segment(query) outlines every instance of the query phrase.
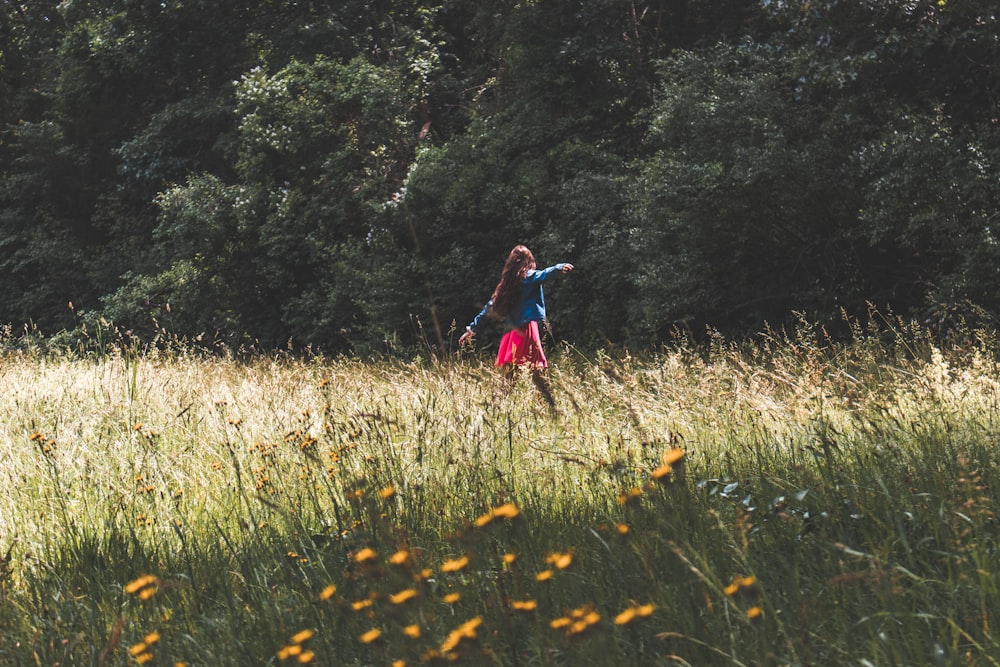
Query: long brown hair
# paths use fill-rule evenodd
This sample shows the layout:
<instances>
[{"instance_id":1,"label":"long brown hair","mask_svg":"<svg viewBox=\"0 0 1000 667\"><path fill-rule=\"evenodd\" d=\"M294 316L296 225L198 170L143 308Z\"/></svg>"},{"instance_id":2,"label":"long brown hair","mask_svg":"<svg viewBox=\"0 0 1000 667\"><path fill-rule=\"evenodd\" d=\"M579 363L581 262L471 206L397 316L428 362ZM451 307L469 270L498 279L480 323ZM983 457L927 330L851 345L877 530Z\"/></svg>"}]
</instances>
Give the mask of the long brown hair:
<instances>
[{"instance_id":1,"label":"long brown hair","mask_svg":"<svg viewBox=\"0 0 1000 667\"><path fill-rule=\"evenodd\" d=\"M517 245L510 252L502 270L500 279L492 295L493 307L495 314L502 318L509 315L520 295L521 285L528 271L536 267L535 258L529 249L523 245Z\"/></svg>"}]
</instances>

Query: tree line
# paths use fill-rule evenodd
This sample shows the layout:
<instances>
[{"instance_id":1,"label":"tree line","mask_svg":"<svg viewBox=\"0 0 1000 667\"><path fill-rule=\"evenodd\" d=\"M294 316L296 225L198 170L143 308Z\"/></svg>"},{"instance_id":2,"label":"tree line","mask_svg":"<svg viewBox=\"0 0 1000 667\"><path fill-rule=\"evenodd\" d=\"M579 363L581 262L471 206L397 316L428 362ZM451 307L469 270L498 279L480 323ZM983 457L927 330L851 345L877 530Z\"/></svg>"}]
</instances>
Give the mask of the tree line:
<instances>
[{"instance_id":1,"label":"tree line","mask_svg":"<svg viewBox=\"0 0 1000 667\"><path fill-rule=\"evenodd\" d=\"M711 327L736 335L782 324L795 312L826 323L877 306L936 322L1000 313L1000 25L996 0L303 0L37 0L1 1L0 28L0 323L69 332L113 323L143 337L162 332L260 348L311 345L330 351L388 352L422 339L449 345L490 293L509 247L525 242L542 262L572 261L579 270L551 290L554 335L582 344L656 344L677 328Z\"/></svg>"}]
</instances>

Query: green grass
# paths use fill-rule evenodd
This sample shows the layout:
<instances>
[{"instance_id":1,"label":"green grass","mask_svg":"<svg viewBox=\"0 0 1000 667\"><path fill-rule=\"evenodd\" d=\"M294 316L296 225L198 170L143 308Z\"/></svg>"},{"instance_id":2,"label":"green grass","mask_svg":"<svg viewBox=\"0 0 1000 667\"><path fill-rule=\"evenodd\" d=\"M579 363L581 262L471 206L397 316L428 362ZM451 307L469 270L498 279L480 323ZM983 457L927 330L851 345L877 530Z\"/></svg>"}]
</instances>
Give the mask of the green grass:
<instances>
[{"instance_id":1,"label":"green grass","mask_svg":"<svg viewBox=\"0 0 1000 667\"><path fill-rule=\"evenodd\" d=\"M126 665L150 658L158 665L326 664L385 665L444 661L504 665L795 665L998 664L997 456L1000 374L991 338L972 347L938 349L920 332L899 330L887 342L860 330L850 345L818 344L809 333L740 347L717 341L708 352L683 348L641 358L552 349L552 377L562 412L551 415L523 378L509 396L488 364L476 359L443 363L208 358L188 352L97 355L8 352L0 361L0 458L7 488L0 505L0 665ZM685 455L660 482L653 475L676 447ZM508 502L518 509L515 517L475 521ZM443 564L469 561L450 573Z\"/></svg>"}]
</instances>

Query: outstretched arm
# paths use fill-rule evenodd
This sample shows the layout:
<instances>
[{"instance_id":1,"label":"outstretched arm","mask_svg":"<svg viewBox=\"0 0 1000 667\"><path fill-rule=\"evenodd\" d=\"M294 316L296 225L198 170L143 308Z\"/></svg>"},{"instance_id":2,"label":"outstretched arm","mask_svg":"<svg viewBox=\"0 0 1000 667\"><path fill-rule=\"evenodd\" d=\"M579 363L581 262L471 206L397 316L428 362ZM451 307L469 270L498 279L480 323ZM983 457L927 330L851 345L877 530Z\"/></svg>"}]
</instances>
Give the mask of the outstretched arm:
<instances>
[{"instance_id":1,"label":"outstretched arm","mask_svg":"<svg viewBox=\"0 0 1000 667\"><path fill-rule=\"evenodd\" d=\"M533 270L528 272L525 278L525 284L533 284L545 281L547 277L553 273L558 272L564 274L574 269L574 265L569 263L560 263L541 270Z\"/></svg>"},{"instance_id":2,"label":"outstretched arm","mask_svg":"<svg viewBox=\"0 0 1000 667\"><path fill-rule=\"evenodd\" d=\"M474 335L483 321L486 317L493 303L492 299L490 299L481 311L467 327L465 332L459 337L459 344L462 345L469 341Z\"/></svg>"}]
</instances>

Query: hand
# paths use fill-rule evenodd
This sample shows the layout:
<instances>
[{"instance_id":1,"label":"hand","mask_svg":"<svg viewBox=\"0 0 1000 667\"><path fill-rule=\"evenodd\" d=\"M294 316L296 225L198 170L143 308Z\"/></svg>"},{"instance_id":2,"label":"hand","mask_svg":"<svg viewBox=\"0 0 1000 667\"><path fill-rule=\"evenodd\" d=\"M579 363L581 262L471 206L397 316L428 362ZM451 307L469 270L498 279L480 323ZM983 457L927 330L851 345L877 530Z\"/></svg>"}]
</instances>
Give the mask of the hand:
<instances>
[{"instance_id":1,"label":"hand","mask_svg":"<svg viewBox=\"0 0 1000 667\"><path fill-rule=\"evenodd\" d=\"M464 345L471 340L474 335L472 331L467 329L460 337L458 342L460 346Z\"/></svg>"},{"instance_id":2,"label":"hand","mask_svg":"<svg viewBox=\"0 0 1000 667\"><path fill-rule=\"evenodd\" d=\"M569 263L564 263L561 270L563 274L567 273L575 268L573 265Z\"/></svg>"}]
</instances>

